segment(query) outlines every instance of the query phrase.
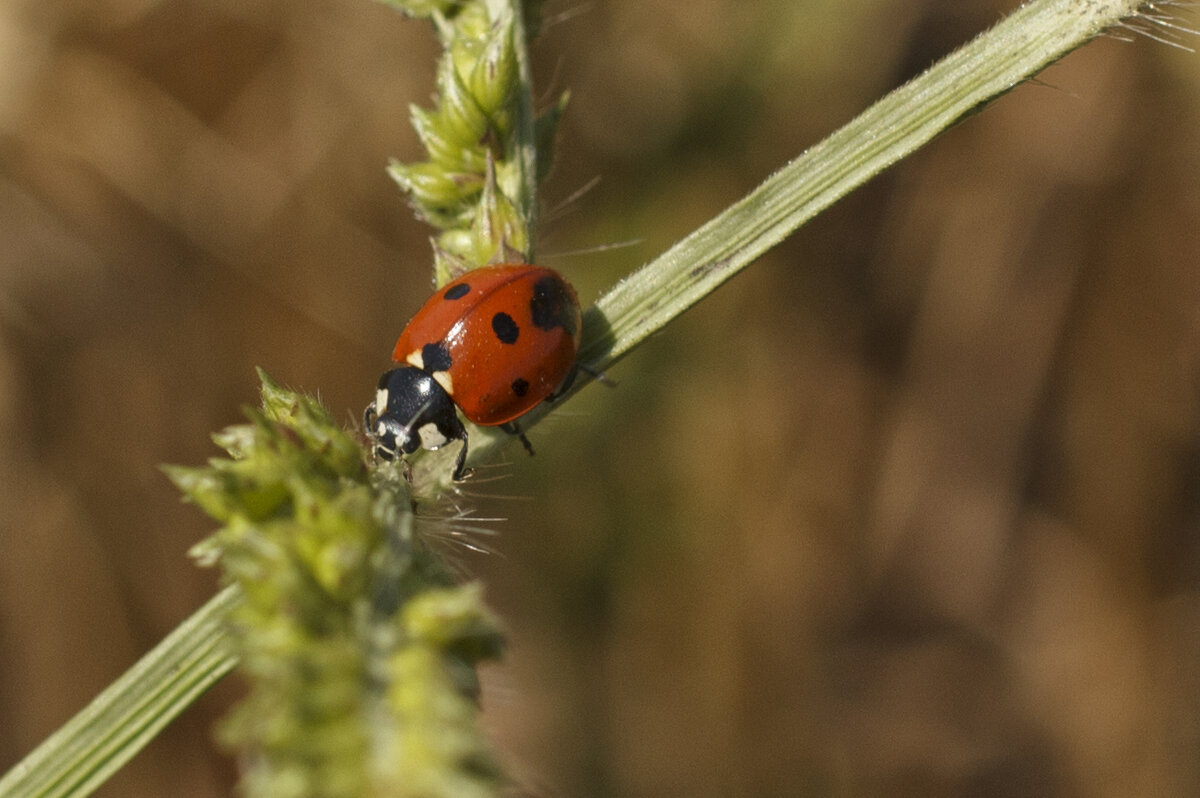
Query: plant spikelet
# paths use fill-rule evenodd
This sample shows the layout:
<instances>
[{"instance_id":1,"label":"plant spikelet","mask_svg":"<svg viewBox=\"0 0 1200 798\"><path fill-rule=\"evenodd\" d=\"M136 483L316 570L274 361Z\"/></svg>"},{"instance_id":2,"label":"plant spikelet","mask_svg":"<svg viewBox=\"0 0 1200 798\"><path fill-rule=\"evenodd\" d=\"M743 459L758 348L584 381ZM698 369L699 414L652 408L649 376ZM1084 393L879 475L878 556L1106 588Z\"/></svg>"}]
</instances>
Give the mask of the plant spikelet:
<instances>
[{"instance_id":1,"label":"plant spikelet","mask_svg":"<svg viewBox=\"0 0 1200 798\"><path fill-rule=\"evenodd\" d=\"M543 156L547 163L554 129L561 112L561 103L522 130L522 120L529 120L527 91L523 90L516 21L512 9L496 10L497 4L474 0L453 3L403 0L384 0L411 16L431 19L444 48L438 67L433 108L410 107L411 122L425 149L427 160L415 163L392 162L388 171L408 195L417 215L441 231L434 242L436 282L440 285L471 268L497 262L529 259L537 178L544 173L536 164ZM541 2L525 2L521 7L528 33L540 16Z\"/></svg>"},{"instance_id":2,"label":"plant spikelet","mask_svg":"<svg viewBox=\"0 0 1200 798\"><path fill-rule=\"evenodd\" d=\"M395 466L366 469L361 443L332 423L327 411L314 399L278 387L263 373L263 409L248 411L249 422L214 436L230 457L213 459L206 468L169 468L168 473L185 494L223 525L195 554L206 563L220 562L225 582L239 586L244 598L231 613L228 625L250 686L248 695L221 724L219 737L241 757L244 795L290 798L492 796L501 791L502 777L478 724L476 664L499 655L503 643L495 621L484 606L479 584L453 585L441 562L413 533L413 514L405 480Z\"/></svg>"}]
</instances>

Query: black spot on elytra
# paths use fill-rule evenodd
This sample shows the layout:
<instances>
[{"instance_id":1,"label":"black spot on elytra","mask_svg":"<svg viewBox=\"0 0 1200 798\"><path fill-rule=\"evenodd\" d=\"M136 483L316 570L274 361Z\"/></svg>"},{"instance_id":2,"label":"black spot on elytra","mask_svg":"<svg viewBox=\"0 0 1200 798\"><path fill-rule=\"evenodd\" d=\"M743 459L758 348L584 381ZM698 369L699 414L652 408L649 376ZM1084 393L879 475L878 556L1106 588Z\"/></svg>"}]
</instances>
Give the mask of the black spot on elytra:
<instances>
[{"instance_id":1,"label":"black spot on elytra","mask_svg":"<svg viewBox=\"0 0 1200 798\"><path fill-rule=\"evenodd\" d=\"M524 378L519 378L511 384L511 388L514 394L519 397L525 396L528 391L530 384Z\"/></svg>"},{"instance_id":2,"label":"black spot on elytra","mask_svg":"<svg viewBox=\"0 0 1200 798\"><path fill-rule=\"evenodd\" d=\"M567 334L573 337L576 333L574 315L570 311L573 301L565 285L558 279L552 276L545 276L538 280L534 287L533 296L530 301L531 314L534 325L548 332L556 327L562 327Z\"/></svg>"},{"instance_id":3,"label":"black spot on elytra","mask_svg":"<svg viewBox=\"0 0 1200 798\"><path fill-rule=\"evenodd\" d=\"M461 298L470 292L470 285L466 283L460 283L446 290L446 291L443 295L444 299L452 300L456 300Z\"/></svg>"},{"instance_id":4,"label":"black spot on elytra","mask_svg":"<svg viewBox=\"0 0 1200 798\"><path fill-rule=\"evenodd\" d=\"M424 371L431 374L435 372L446 371L451 367L453 360L443 342L427 344L422 347L421 354Z\"/></svg>"},{"instance_id":5,"label":"black spot on elytra","mask_svg":"<svg viewBox=\"0 0 1200 798\"><path fill-rule=\"evenodd\" d=\"M502 312L497 312L492 319L492 328L499 340L505 344L515 344L519 335L519 328L515 321L509 314Z\"/></svg>"}]
</instances>

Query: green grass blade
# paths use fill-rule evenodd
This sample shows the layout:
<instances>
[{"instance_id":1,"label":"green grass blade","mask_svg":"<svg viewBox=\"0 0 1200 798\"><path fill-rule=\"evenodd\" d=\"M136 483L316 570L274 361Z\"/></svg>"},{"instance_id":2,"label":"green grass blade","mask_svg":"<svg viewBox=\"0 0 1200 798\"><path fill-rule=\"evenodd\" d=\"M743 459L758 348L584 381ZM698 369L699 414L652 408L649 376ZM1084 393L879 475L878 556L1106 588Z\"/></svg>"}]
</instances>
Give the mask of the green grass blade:
<instances>
[{"instance_id":1,"label":"green grass blade","mask_svg":"<svg viewBox=\"0 0 1200 798\"><path fill-rule=\"evenodd\" d=\"M11 798L87 795L136 754L160 730L208 688L232 669L237 661L228 650L222 624L231 606L239 600L239 591L228 587L208 602L81 711L0 779L0 795Z\"/></svg>"},{"instance_id":2,"label":"green grass blade","mask_svg":"<svg viewBox=\"0 0 1200 798\"><path fill-rule=\"evenodd\" d=\"M990 29L875 103L852 121L784 166L750 193L611 289L585 315L580 361L594 372L602 372L825 208L913 152L964 117L979 110L1068 53L1130 17L1147 4L1126 0L1033 0ZM471 464L485 463L509 443L509 435L489 429L472 430ZM559 404L539 406L522 418L521 425L527 430ZM580 373L572 392L579 390L591 377Z\"/></svg>"},{"instance_id":3,"label":"green grass blade","mask_svg":"<svg viewBox=\"0 0 1200 798\"><path fill-rule=\"evenodd\" d=\"M1129 0L1034 0L1016 10L1012 15L876 103L857 118L783 167L753 191L601 297L589 318L580 360L597 370L603 370L824 209L894 163L906 157L959 120L1038 73L1041 69L1133 14L1143 4Z\"/></svg>"}]
</instances>

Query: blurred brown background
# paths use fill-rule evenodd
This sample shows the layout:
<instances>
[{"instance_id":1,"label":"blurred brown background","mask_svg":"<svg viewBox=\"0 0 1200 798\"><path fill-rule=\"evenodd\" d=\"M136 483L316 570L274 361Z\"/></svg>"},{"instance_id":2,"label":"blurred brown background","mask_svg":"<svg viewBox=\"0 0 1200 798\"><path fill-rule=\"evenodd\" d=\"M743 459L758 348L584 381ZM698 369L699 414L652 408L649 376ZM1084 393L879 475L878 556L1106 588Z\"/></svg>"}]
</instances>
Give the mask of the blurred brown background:
<instances>
[{"instance_id":1,"label":"blurred brown background","mask_svg":"<svg viewBox=\"0 0 1200 798\"><path fill-rule=\"evenodd\" d=\"M498 743L529 790L552 796L1187 796L1200 794L1200 418L1200 57L1143 39L1105 39L1079 51L827 212L614 369L619 389L591 388L533 432L536 459L513 450L507 479L480 487L479 515L504 517L495 557L467 557L512 632L508 662L487 672L486 711ZM255 364L322 399L354 424L404 322L428 291L429 237L383 172L387 158L419 159L406 104L428 100L436 49L429 29L365 0L7 0L0 8L0 764L5 770L211 595L214 580L184 557L211 524L179 501L156 464L197 463L216 452L207 438L255 400ZM540 260L567 272L587 302L887 91L1010 11L1017 0L614 0L553 2L534 56L544 100L573 91L545 204L552 209L598 175L600 186L547 219ZM100 792L107 796L226 796L235 773L208 741L211 725L238 690L231 680L203 699ZM633 240L636 244L597 254L580 250Z\"/></svg>"}]
</instances>

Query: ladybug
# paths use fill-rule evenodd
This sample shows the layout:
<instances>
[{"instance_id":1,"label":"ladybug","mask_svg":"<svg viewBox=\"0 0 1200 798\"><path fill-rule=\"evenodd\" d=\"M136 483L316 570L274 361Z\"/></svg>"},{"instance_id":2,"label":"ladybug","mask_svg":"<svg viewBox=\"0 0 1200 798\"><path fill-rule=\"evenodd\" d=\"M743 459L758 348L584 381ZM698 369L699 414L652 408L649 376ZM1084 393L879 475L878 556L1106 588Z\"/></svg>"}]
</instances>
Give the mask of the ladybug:
<instances>
[{"instance_id":1,"label":"ladybug","mask_svg":"<svg viewBox=\"0 0 1200 798\"><path fill-rule=\"evenodd\" d=\"M422 448L434 450L454 440L462 441L451 478L456 481L463 480L468 434L455 409L477 426L499 426L519 436L529 451L533 450L514 421L544 400L552 400L568 388L575 374L581 327L581 313L575 290L561 275L550 269L528 264L502 264L475 269L444 285L418 310L401 333L393 353L393 361L401 365L381 375L374 402L365 409L364 425L373 442L376 455L386 460Z\"/></svg>"}]
</instances>

